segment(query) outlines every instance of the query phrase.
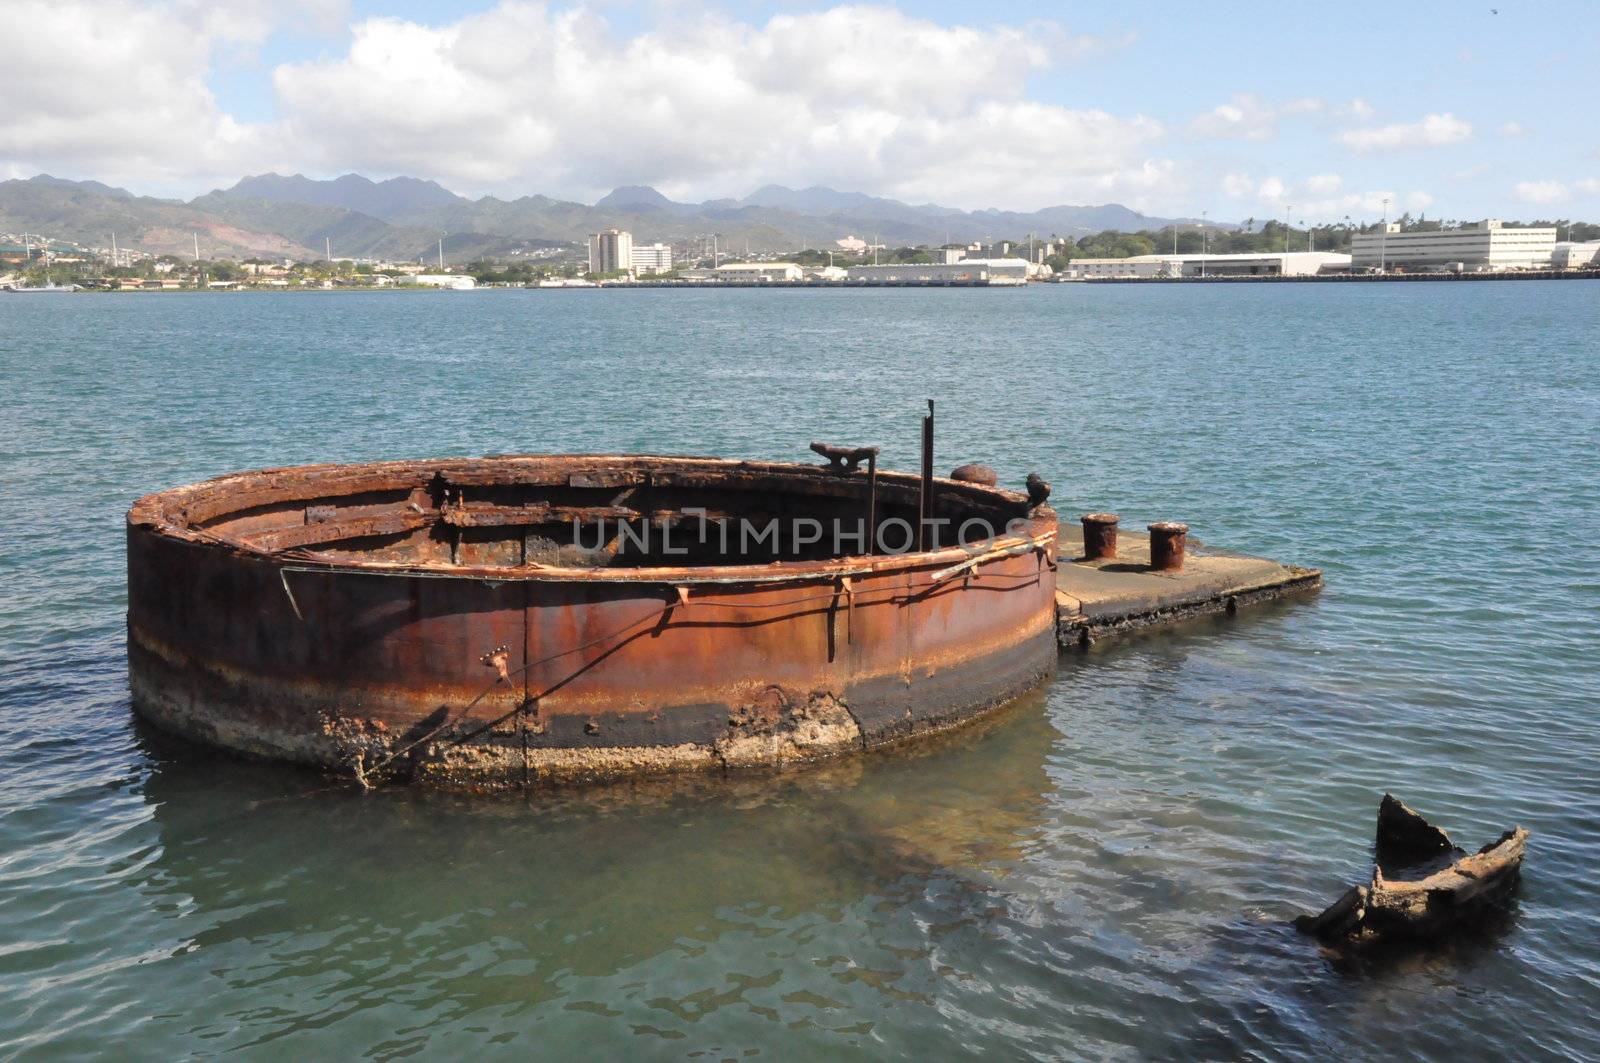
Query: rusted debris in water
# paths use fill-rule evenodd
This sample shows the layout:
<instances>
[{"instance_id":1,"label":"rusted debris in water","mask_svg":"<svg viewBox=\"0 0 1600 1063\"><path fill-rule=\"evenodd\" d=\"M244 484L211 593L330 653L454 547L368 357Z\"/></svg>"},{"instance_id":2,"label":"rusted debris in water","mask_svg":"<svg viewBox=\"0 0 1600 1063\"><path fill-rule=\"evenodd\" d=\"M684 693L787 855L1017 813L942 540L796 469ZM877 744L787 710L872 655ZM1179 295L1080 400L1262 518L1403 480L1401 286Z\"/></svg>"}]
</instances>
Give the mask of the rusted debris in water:
<instances>
[{"instance_id":1,"label":"rusted debris in water","mask_svg":"<svg viewBox=\"0 0 1600 1063\"><path fill-rule=\"evenodd\" d=\"M1354 886L1320 914L1296 917L1295 926L1331 946L1365 946L1387 941L1435 938L1490 913L1508 898L1518 883L1529 832L1519 827L1509 830L1471 855L1455 846L1444 832L1388 793L1379 808L1373 874L1368 884Z\"/></svg>"}]
</instances>

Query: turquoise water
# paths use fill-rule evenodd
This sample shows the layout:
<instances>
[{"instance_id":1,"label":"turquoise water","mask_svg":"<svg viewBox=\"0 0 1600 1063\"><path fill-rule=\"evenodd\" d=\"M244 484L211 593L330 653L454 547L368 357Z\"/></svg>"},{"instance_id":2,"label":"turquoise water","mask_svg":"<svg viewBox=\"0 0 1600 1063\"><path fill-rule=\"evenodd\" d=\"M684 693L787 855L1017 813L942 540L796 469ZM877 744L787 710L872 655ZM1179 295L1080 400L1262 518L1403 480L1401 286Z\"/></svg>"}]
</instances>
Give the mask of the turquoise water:
<instances>
[{"instance_id":1,"label":"turquoise water","mask_svg":"<svg viewBox=\"0 0 1600 1063\"><path fill-rule=\"evenodd\" d=\"M173 1058L244 1050L263 1058L525 1058L1152 1057L1600 1057L1600 678L1600 458L1600 287L1583 283L1045 287L1019 291L697 291L113 295L0 301L0 1056ZM302 462L523 451L655 451L794 459L811 439L882 444L889 467L914 468L922 399L939 399L939 466L984 460L1014 484L1034 469L1053 481L1062 514L1112 508L1128 523L1183 518L1204 541L1326 568L1322 596L1066 655L1052 684L983 725L933 745L777 777L486 801L391 789L366 796L295 770L213 756L136 725L126 692L122 512L138 494L236 469ZM1524 886L1506 919L1449 947L1357 965L1335 962L1283 924L1365 874L1376 802L1390 788L1474 847L1515 822L1534 832Z\"/></svg>"}]
</instances>

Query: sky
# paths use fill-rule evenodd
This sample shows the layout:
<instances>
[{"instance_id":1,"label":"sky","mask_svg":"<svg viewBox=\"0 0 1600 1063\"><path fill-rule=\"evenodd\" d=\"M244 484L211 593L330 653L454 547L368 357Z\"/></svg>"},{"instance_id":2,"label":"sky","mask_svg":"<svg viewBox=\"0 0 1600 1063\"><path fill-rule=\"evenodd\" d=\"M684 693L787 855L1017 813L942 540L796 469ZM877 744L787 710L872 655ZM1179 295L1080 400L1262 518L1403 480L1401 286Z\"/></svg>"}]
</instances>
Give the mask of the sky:
<instances>
[{"instance_id":1,"label":"sky","mask_svg":"<svg viewBox=\"0 0 1600 1063\"><path fill-rule=\"evenodd\" d=\"M428 177L463 195L544 195L590 202L621 184L648 184L681 201L745 195L764 184L829 187L968 209L1119 203L1159 216L1326 222L1410 213L1449 219L1600 218L1600 139L1592 72L1600 46L1600 3L1509 0L1338 4L906 3L896 5L640 2L536 3L517 0L0 0L8 70L0 82L0 177L54 176L102 180L140 193L189 197L258 172Z\"/></svg>"}]
</instances>

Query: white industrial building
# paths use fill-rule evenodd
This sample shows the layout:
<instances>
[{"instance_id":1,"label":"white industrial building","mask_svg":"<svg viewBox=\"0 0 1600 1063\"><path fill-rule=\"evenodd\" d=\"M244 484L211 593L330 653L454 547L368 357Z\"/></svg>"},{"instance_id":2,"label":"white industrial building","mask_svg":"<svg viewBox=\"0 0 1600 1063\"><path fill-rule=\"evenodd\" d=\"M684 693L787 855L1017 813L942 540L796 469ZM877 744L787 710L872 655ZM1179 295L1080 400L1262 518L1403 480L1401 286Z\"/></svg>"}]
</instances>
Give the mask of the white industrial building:
<instances>
[{"instance_id":1,"label":"white industrial building","mask_svg":"<svg viewBox=\"0 0 1600 1063\"><path fill-rule=\"evenodd\" d=\"M637 276L652 276L670 273L672 269L672 254L670 246L662 243L645 245L634 245L631 250L630 260L632 272Z\"/></svg>"},{"instance_id":2,"label":"white industrial building","mask_svg":"<svg viewBox=\"0 0 1600 1063\"><path fill-rule=\"evenodd\" d=\"M455 290L466 290L474 288L476 283L473 277L464 275L450 274L416 274L406 279L409 283Z\"/></svg>"},{"instance_id":3,"label":"white industrial building","mask_svg":"<svg viewBox=\"0 0 1600 1063\"><path fill-rule=\"evenodd\" d=\"M798 264L786 262L768 262L764 263L732 263L719 266L714 270L719 280L735 283L778 283L797 282L803 279L803 270Z\"/></svg>"},{"instance_id":4,"label":"white industrial building","mask_svg":"<svg viewBox=\"0 0 1600 1063\"><path fill-rule=\"evenodd\" d=\"M1182 264L1147 256L1133 258L1082 258L1070 260L1060 276L1070 279L1137 278L1174 278L1180 276Z\"/></svg>"},{"instance_id":5,"label":"white industrial building","mask_svg":"<svg viewBox=\"0 0 1600 1063\"><path fill-rule=\"evenodd\" d=\"M905 263L853 266L847 270L849 280L912 284L927 283L985 283L993 285L1025 284L1028 276L1029 264L1021 258L996 258L992 259L963 259L959 261L916 264Z\"/></svg>"},{"instance_id":6,"label":"white industrial building","mask_svg":"<svg viewBox=\"0 0 1600 1063\"><path fill-rule=\"evenodd\" d=\"M1311 276L1329 270L1349 269L1353 256L1335 252L1291 251L1280 252L1221 254L1156 254L1117 259L1071 259L1062 275L1070 279L1135 278Z\"/></svg>"},{"instance_id":7,"label":"white industrial building","mask_svg":"<svg viewBox=\"0 0 1600 1063\"><path fill-rule=\"evenodd\" d=\"M1554 245L1552 260L1552 267L1558 269L1572 269L1600 265L1600 241L1592 242L1559 242Z\"/></svg>"},{"instance_id":8,"label":"white industrial building","mask_svg":"<svg viewBox=\"0 0 1600 1063\"><path fill-rule=\"evenodd\" d=\"M1353 266L1359 269L1391 269L1433 271L1469 271L1539 269L1551 268L1556 241L1555 227L1507 228L1498 219L1488 219L1473 225L1446 230L1402 232L1397 223L1387 223L1378 232L1356 234L1352 240Z\"/></svg>"},{"instance_id":9,"label":"white industrial building","mask_svg":"<svg viewBox=\"0 0 1600 1063\"><path fill-rule=\"evenodd\" d=\"M630 232L613 229L590 235L588 244L589 258L589 273L601 274L632 270L633 239Z\"/></svg>"}]
</instances>

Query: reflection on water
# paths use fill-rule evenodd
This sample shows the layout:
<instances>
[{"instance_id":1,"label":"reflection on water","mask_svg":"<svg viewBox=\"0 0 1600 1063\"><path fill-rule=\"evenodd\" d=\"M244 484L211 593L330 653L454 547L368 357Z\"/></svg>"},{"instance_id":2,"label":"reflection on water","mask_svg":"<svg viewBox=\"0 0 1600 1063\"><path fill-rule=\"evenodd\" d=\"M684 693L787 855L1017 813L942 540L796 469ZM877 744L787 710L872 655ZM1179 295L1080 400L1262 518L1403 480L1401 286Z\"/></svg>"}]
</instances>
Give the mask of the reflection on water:
<instances>
[{"instance_id":1,"label":"reflection on water","mask_svg":"<svg viewBox=\"0 0 1600 1063\"><path fill-rule=\"evenodd\" d=\"M895 1002L931 1003L948 966L934 943L982 925L1007 904L1005 878L1039 830L1052 730L1040 691L973 729L896 752L834 762L792 774L658 780L599 789L482 800L396 787L367 794L291 769L236 761L143 732L152 764L141 788L158 838L144 887L196 927L172 952L207 955L207 1014L181 1019L185 1033L221 1036L230 1046L295 1036L357 1010L393 1011L396 1050L447 1017L479 1016L485 1030L549 1008L540 1026L592 1042L592 1025L682 1039L710 1012L734 1008L770 1022L815 1027L867 1044ZM907 901L929 922L932 942L903 921ZM772 943L726 966L731 941ZM835 1021L848 1000L856 1020ZM264 1009L261 993L280 998Z\"/></svg>"}]
</instances>

